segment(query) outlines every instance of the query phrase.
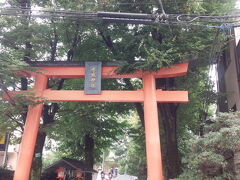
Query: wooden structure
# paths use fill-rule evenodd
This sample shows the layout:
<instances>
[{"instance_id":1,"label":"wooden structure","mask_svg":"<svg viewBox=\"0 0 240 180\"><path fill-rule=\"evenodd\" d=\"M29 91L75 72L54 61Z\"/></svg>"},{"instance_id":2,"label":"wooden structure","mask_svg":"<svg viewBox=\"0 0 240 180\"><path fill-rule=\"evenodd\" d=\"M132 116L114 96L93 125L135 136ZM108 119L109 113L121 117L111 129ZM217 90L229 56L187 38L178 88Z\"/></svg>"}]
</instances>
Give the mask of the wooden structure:
<instances>
[{"instance_id":1,"label":"wooden structure","mask_svg":"<svg viewBox=\"0 0 240 180\"><path fill-rule=\"evenodd\" d=\"M56 177L60 175L55 172L58 172L62 169L64 172L64 176L66 180L73 179L82 179L80 178L87 175L85 174L97 174L98 172L93 169L86 166L85 165L83 161L76 160L76 159L67 158L63 158L59 160L50 165L43 170L43 179L52 179L56 180Z\"/></svg>"},{"instance_id":2,"label":"wooden structure","mask_svg":"<svg viewBox=\"0 0 240 180\"><path fill-rule=\"evenodd\" d=\"M116 74L116 66L102 66L102 78L141 78L143 83L143 89L134 91L102 91L101 94L93 95L88 95L84 94L84 91L76 90L56 90L46 89L48 80L50 78L84 78L85 72L85 66L55 66L55 65L43 67L38 72L30 72L22 71L19 73L23 76L30 76L35 78L35 84L33 89L36 97L42 97L49 101L59 102L62 101L77 101L100 102L140 102L144 104L144 112L145 128L146 144L148 176L148 180L163 180L162 164L160 143L159 130L157 103L165 103L188 102L188 91L169 91L157 90L155 84L155 78L165 78L181 76L185 75L187 73L188 63L175 65L169 68L163 68L154 72L144 72L140 71L130 74ZM35 106L29 106L25 127L22 139L18 162L14 177L14 180L28 180L38 131L42 112L43 104L39 104Z\"/></svg>"}]
</instances>

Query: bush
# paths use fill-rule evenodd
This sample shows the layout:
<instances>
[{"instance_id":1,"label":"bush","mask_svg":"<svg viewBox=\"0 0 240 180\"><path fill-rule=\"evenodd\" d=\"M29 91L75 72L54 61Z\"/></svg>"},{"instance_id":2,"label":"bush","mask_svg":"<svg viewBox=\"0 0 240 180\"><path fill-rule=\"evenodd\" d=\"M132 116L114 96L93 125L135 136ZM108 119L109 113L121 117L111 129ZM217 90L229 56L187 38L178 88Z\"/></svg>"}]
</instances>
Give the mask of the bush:
<instances>
[{"instance_id":1,"label":"bush","mask_svg":"<svg viewBox=\"0 0 240 180\"><path fill-rule=\"evenodd\" d=\"M240 151L240 112L234 112L230 113L221 113L214 119L210 121L211 123L205 125L205 133L202 137L194 135L187 141L188 147L188 153L185 154L183 161L185 165L183 172L176 180L203 180L233 180L235 175L236 167L234 168L234 154L239 153Z\"/></svg>"}]
</instances>

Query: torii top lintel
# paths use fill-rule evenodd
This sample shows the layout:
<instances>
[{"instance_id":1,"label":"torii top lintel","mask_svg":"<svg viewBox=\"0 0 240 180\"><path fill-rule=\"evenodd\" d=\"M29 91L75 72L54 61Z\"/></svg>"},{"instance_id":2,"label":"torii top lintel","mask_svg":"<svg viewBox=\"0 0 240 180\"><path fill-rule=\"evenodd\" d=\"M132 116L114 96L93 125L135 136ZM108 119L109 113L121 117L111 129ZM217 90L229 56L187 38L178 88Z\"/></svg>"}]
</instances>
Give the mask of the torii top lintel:
<instances>
[{"instance_id":1,"label":"torii top lintel","mask_svg":"<svg viewBox=\"0 0 240 180\"><path fill-rule=\"evenodd\" d=\"M45 66L41 65L40 68L38 63L38 66L34 66L39 68L41 69L36 72L39 72L43 74L49 78L84 78L85 72L85 67L83 66L68 66L67 64L64 66ZM155 78L166 78L173 77L182 76L186 75L188 67L188 63L186 62L187 63L177 64L170 67L161 68L160 70L152 72ZM117 67L118 66L103 66L102 69L102 78L142 78L142 77L145 72L141 71L137 71L133 73L127 74L120 74L116 73ZM35 76L35 73L27 71L19 71L19 74L23 76Z\"/></svg>"},{"instance_id":2,"label":"torii top lintel","mask_svg":"<svg viewBox=\"0 0 240 180\"><path fill-rule=\"evenodd\" d=\"M45 89L39 92L38 96L45 98L50 101L78 101L101 102L144 102L144 93L143 89L138 90L130 91L103 90L100 95L93 95L93 96L85 94L80 90L57 90ZM146 72L140 71L135 72L131 74L120 74L116 73L117 66L102 66L102 78L143 78L150 73L153 78L164 78L182 76L186 74L188 67L188 63L183 63L168 67L159 69L161 70L151 72L147 71ZM85 72L85 67L77 65L71 66L57 66L56 64L53 66L41 66L39 70L35 72L27 71L19 71L19 74L23 76L36 76L40 75L46 78L84 78ZM164 91L156 89L156 102L166 102L170 103L177 102L188 102L188 91ZM8 92L9 95L17 93L23 93L27 91L16 91L14 92ZM37 91L39 91L37 87L33 88ZM5 99L9 98L5 95L3 95ZM38 81L36 85L42 82Z\"/></svg>"}]
</instances>

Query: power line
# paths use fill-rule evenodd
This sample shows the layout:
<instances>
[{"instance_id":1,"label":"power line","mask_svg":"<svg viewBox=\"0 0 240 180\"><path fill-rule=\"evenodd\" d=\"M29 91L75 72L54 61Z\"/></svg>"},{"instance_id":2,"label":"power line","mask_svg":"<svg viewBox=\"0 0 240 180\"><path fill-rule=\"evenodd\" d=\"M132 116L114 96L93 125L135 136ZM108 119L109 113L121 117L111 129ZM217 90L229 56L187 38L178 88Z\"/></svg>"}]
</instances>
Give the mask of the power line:
<instances>
[{"instance_id":1,"label":"power line","mask_svg":"<svg viewBox=\"0 0 240 180\"><path fill-rule=\"evenodd\" d=\"M160 6L161 10L164 16L165 15L166 15L163 5L162 0L158 0L158 2Z\"/></svg>"},{"instance_id":2,"label":"power line","mask_svg":"<svg viewBox=\"0 0 240 180\"><path fill-rule=\"evenodd\" d=\"M35 12L42 13L63 14L82 15L95 15L101 13L109 14L113 15L116 14L121 15L126 14L129 16L134 16L134 14L138 14L138 15L142 14L145 15L147 14L140 13L127 13L109 12L87 12L68 10L49 9L39 9L21 8L0 8L0 15L11 15L11 12L14 12L18 14L24 12L28 12L32 13ZM240 15L233 15L215 16L204 15L194 14L168 14L171 16L176 16L178 21L184 21L189 22L194 21L197 19L212 18L210 19L219 18L225 19L234 18L239 18L240 16ZM152 16L154 14L148 14L148 15ZM189 18L194 18L190 20L189 19ZM184 19L179 19L182 18Z\"/></svg>"},{"instance_id":3,"label":"power line","mask_svg":"<svg viewBox=\"0 0 240 180\"><path fill-rule=\"evenodd\" d=\"M90 2L84 1L86 2L81 3L81 5L112 5L110 6L118 5L156 5L156 6L160 4L156 3L150 2L118 2L110 4L108 4L104 2ZM217 2L214 0L208 0L207 2L203 0L191 0L193 1L188 1L188 3L207 3L211 2L216 3L223 3L221 2ZM170 0L172 1L167 1L168 4L186 4L186 2L178 2L175 0ZM9 5L10 4L4 3L0 3L1 6L5 5Z\"/></svg>"},{"instance_id":4,"label":"power line","mask_svg":"<svg viewBox=\"0 0 240 180\"><path fill-rule=\"evenodd\" d=\"M160 14L154 14L132 13L108 12L84 12L64 10L35 9L25 8L0 8L0 16L13 16L20 17L43 18L49 18L62 20L67 19L78 21L91 21L113 23L138 24L154 25L161 24L165 24L170 25L168 24L182 25L186 24L191 25L195 24L196 25L202 25L208 28L217 28L221 29L235 26L239 26L238 22L240 22L240 15L211 16L204 15L182 14L164 14L165 12L163 6L162 7L164 13Z\"/></svg>"}]
</instances>

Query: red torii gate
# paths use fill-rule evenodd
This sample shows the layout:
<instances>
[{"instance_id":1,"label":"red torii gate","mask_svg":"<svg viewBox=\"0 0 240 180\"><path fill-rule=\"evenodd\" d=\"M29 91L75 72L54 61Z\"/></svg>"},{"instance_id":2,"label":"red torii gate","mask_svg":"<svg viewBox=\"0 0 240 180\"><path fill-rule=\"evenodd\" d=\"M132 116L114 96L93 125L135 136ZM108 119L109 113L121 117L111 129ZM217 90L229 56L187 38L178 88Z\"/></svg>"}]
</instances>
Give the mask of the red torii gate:
<instances>
[{"instance_id":1,"label":"red torii gate","mask_svg":"<svg viewBox=\"0 0 240 180\"><path fill-rule=\"evenodd\" d=\"M110 102L144 102L144 108L145 133L146 141L147 165L148 176L148 180L162 180L164 179L163 175L161 154L158 117L157 102L169 103L178 102L188 102L188 91L167 91L157 90L155 84L155 78L165 78L181 76L185 75L187 73L188 63L181 64L175 65L169 68L162 68L155 72L148 72L138 71L131 74L117 74L116 72L117 66L106 66L102 67L102 78L142 78L143 86L143 90L127 91L102 91L101 94L91 95L84 94L84 91L78 90L54 90L46 89L48 80L50 78L84 78L85 74L85 67L81 66L47 67L41 67L41 69L36 72L30 72L22 71L19 73L25 76L27 75L35 78L34 88L33 89L36 97L42 97L47 100L56 102L65 101ZM18 161L14 176L14 180L28 180L33 157L36 140L39 128L40 120L42 112L43 104L39 104L34 106L30 105L28 111L26 122L22 139ZM23 93L27 91L19 91ZM15 92L9 92L14 94Z\"/></svg>"}]
</instances>

